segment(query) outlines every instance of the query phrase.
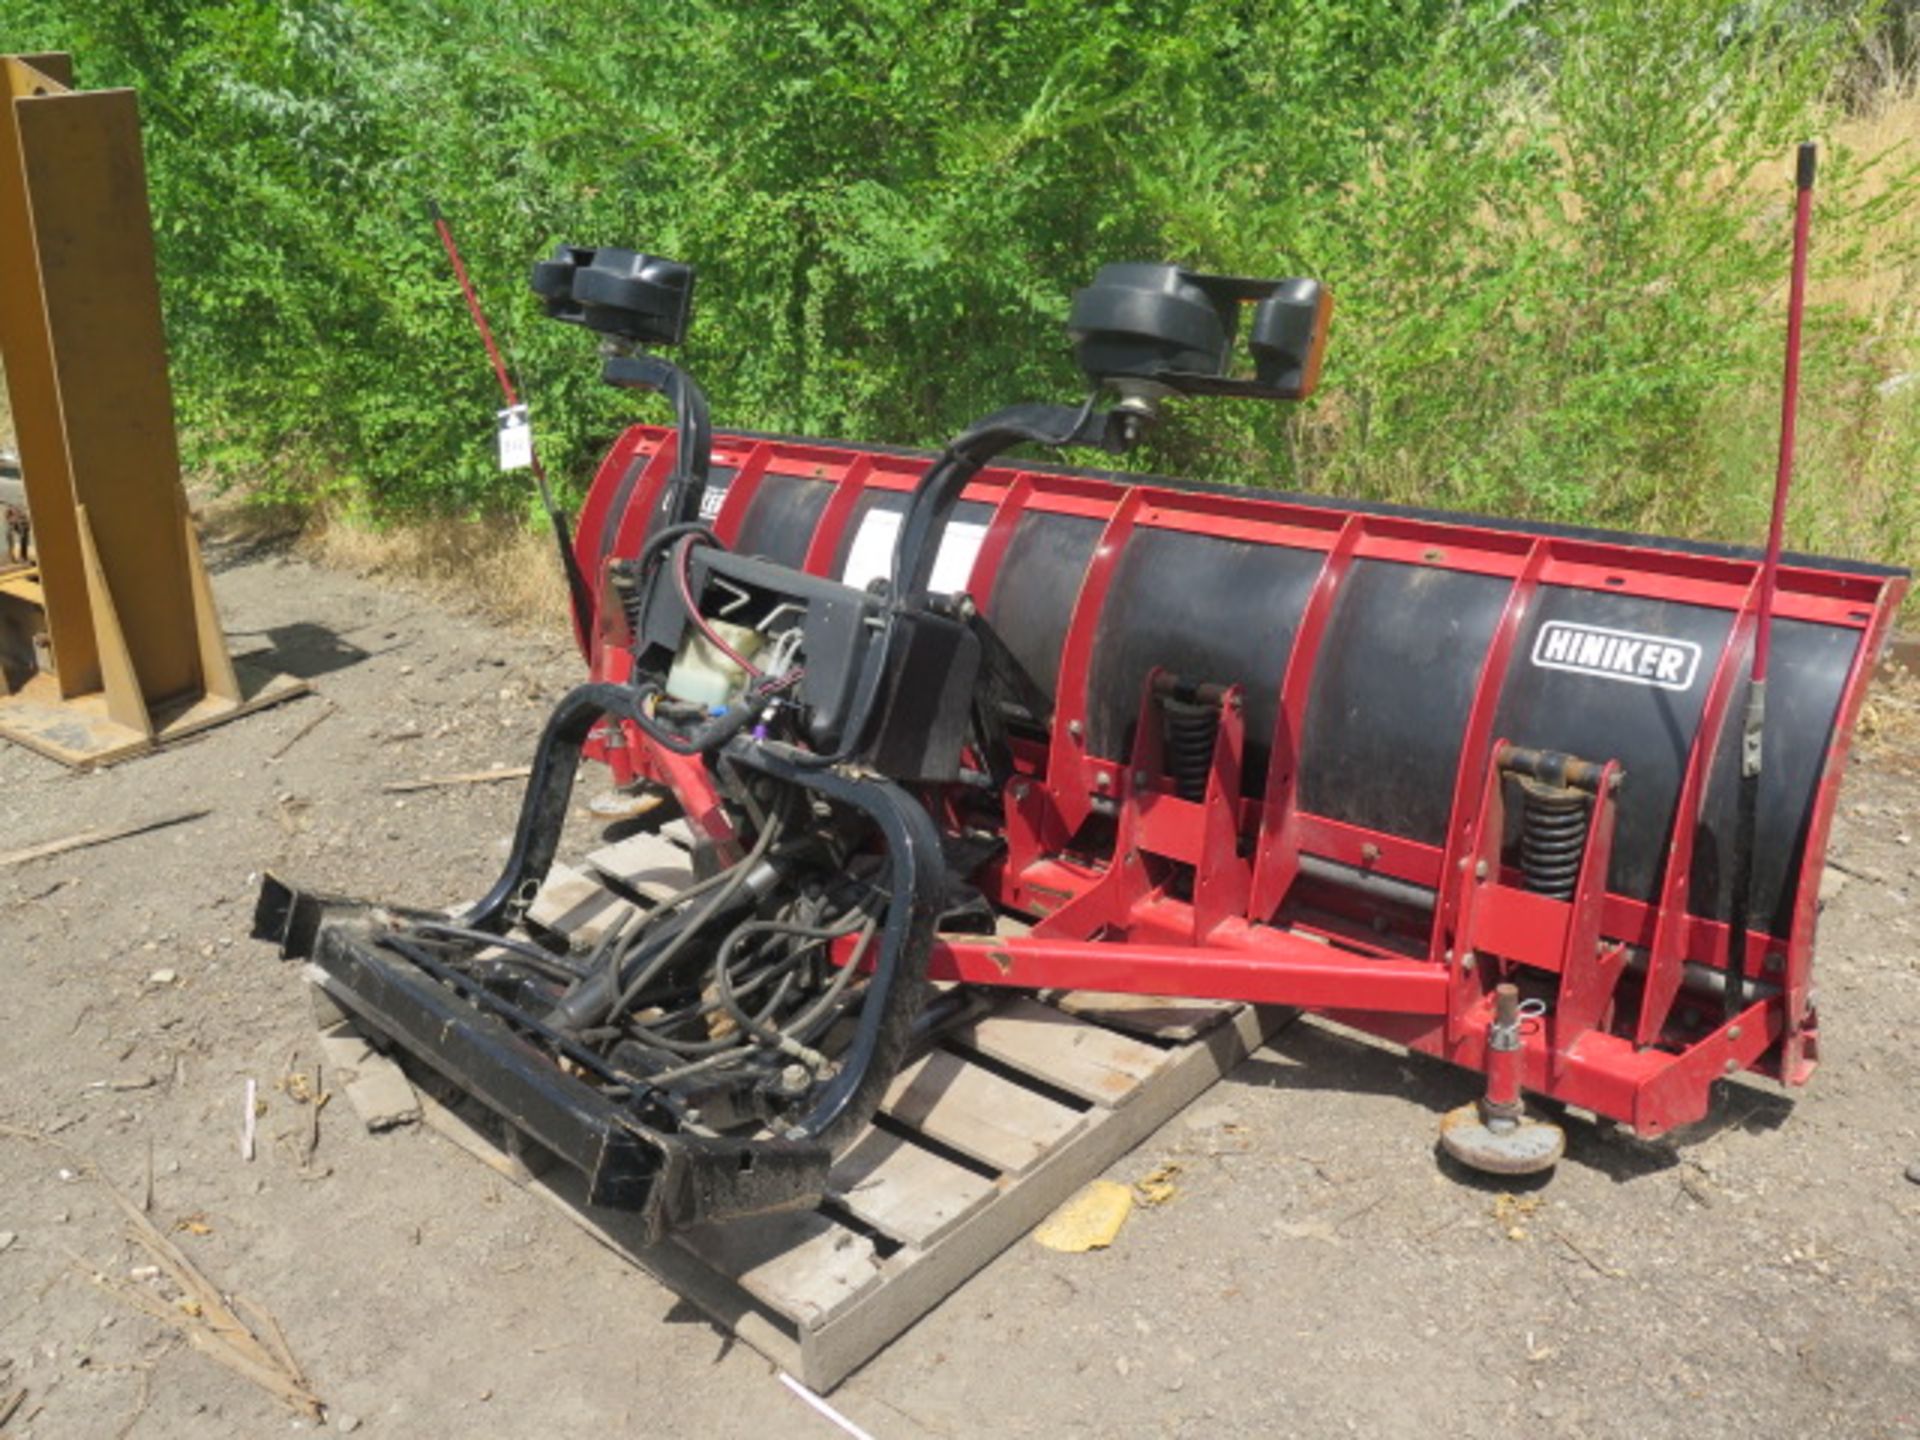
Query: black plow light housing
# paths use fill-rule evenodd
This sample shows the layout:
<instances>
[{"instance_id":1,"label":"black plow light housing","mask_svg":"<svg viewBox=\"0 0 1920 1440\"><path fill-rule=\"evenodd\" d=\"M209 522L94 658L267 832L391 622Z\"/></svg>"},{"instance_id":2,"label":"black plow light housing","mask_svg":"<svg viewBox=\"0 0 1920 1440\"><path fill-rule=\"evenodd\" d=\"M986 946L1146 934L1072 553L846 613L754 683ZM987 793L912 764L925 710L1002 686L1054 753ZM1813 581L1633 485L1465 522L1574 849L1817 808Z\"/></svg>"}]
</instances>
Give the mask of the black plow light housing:
<instances>
[{"instance_id":1,"label":"black plow light housing","mask_svg":"<svg viewBox=\"0 0 1920 1440\"><path fill-rule=\"evenodd\" d=\"M1080 368L1092 379L1123 389L1275 399L1304 399L1316 388L1332 307L1332 294L1318 281L1301 278L1266 280L1205 274L1171 264L1134 262L1102 266L1091 285L1075 293L1068 327ZM1233 374L1233 346L1243 305L1255 307L1246 338L1253 374Z\"/></svg>"},{"instance_id":2,"label":"black plow light housing","mask_svg":"<svg viewBox=\"0 0 1920 1440\"><path fill-rule=\"evenodd\" d=\"M631 250L609 247L593 248L561 244L550 259L534 263L531 288L544 299L547 316L641 345L676 346L683 342L689 326L696 273L692 265Z\"/></svg>"}]
</instances>

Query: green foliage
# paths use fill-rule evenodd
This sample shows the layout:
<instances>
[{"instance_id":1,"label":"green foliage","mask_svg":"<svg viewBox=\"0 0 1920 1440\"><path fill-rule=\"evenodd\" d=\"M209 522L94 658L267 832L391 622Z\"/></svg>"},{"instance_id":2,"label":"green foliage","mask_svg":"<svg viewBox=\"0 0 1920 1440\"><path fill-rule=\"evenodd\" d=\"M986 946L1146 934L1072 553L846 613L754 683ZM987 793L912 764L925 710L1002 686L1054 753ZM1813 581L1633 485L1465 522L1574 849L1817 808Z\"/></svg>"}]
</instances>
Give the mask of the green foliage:
<instances>
[{"instance_id":1,"label":"green foliage","mask_svg":"<svg viewBox=\"0 0 1920 1440\"><path fill-rule=\"evenodd\" d=\"M1790 142L1831 125L1830 85L1876 17L1846 6L1682 0L1110 0L617 3L530 6L509 0L93 0L0 0L9 46L73 49L84 84L133 83L142 95L178 390L193 458L281 499L315 497L378 515L525 505L524 488L490 467L491 379L422 207L438 197L533 401L544 452L577 494L612 431L648 404L601 387L586 335L543 322L523 283L530 261L560 240L652 248L701 265L699 312L688 355L724 425L931 444L998 404L1074 390L1060 325L1072 289L1109 258L1175 258L1204 268L1322 276L1340 298L1325 390L1305 408L1187 405L1141 463L1199 476L1572 520L1752 536L1764 494L1786 249ZM1865 343L1871 320L1828 305L1810 328L1819 415L1855 439L1809 445L1814 484L1845 488L1872 471L1887 503L1842 538L1910 554L1914 503L1889 470L1917 450L1911 404L1874 390L1898 357ZM1862 187L1873 166L1838 155L1824 171L1819 231L1823 272L1909 203L1910 185Z\"/></svg>"}]
</instances>

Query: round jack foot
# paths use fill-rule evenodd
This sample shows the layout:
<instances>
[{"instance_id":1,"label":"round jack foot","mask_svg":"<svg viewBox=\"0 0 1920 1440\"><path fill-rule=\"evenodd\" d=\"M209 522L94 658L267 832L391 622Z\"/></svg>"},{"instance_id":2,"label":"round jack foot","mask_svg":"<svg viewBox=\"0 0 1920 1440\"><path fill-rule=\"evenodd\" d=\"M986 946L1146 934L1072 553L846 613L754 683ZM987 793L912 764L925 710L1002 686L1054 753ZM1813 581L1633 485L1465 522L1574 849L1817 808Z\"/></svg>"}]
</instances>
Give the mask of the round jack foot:
<instances>
[{"instance_id":1,"label":"round jack foot","mask_svg":"<svg viewBox=\"0 0 1920 1440\"><path fill-rule=\"evenodd\" d=\"M1444 1151L1459 1163L1476 1170L1499 1175L1528 1175L1551 1169L1565 1152L1565 1133L1558 1125L1522 1116L1489 1115L1481 1102L1472 1102L1448 1112L1441 1121L1440 1142Z\"/></svg>"}]
</instances>

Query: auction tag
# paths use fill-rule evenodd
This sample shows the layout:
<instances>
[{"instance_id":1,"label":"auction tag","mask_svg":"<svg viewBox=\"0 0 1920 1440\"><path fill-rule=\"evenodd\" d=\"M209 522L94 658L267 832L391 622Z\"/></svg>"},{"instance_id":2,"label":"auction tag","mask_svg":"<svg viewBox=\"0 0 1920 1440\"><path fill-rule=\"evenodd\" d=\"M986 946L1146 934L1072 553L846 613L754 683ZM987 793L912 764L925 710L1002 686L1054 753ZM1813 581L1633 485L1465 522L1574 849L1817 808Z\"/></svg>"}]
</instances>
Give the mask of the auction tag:
<instances>
[{"instance_id":1,"label":"auction tag","mask_svg":"<svg viewBox=\"0 0 1920 1440\"><path fill-rule=\"evenodd\" d=\"M528 408L526 404L518 404L497 412L499 467L503 472L531 468L533 461L533 450Z\"/></svg>"}]
</instances>

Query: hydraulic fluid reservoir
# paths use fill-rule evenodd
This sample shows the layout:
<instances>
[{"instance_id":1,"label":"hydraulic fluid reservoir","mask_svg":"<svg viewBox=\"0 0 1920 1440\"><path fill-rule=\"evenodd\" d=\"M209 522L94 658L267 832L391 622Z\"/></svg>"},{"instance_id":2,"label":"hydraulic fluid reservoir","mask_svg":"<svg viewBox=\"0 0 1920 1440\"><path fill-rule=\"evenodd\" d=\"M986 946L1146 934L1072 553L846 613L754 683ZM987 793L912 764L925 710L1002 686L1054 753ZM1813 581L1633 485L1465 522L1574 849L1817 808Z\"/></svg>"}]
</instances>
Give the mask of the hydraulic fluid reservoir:
<instances>
[{"instance_id":1,"label":"hydraulic fluid reservoir","mask_svg":"<svg viewBox=\"0 0 1920 1440\"><path fill-rule=\"evenodd\" d=\"M689 626L666 681L666 692L672 698L709 707L726 705L737 695L747 679L745 670L722 652L698 627ZM708 626L740 656L752 661L762 647L764 637L752 628L711 619Z\"/></svg>"}]
</instances>

